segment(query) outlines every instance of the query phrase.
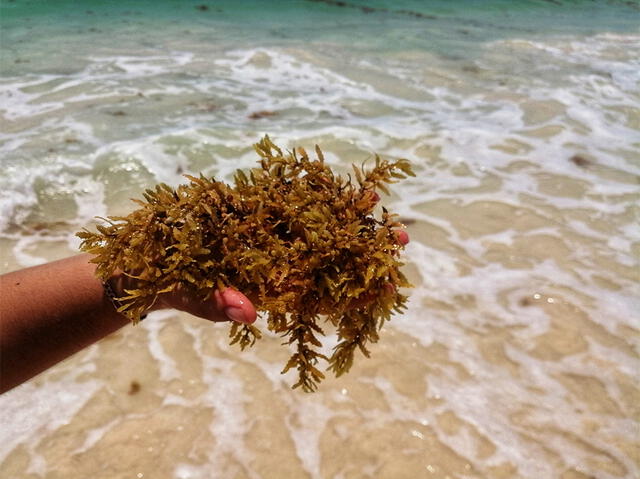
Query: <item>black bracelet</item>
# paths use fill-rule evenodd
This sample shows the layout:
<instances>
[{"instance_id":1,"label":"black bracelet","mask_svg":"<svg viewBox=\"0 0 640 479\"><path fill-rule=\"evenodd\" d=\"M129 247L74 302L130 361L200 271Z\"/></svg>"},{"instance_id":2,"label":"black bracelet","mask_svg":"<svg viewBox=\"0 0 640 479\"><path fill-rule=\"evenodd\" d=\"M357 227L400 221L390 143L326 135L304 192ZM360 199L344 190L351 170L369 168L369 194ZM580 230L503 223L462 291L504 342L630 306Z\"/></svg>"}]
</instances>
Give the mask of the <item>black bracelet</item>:
<instances>
[{"instance_id":1,"label":"black bracelet","mask_svg":"<svg viewBox=\"0 0 640 479\"><path fill-rule=\"evenodd\" d=\"M107 297L110 301L118 313L122 314L129 319L125 314L120 311L121 307L125 305L121 302L118 298L110 283L106 281L101 284L103 284L103 288ZM147 317L147 313L140 316L139 322L143 320Z\"/></svg>"}]
</instances>

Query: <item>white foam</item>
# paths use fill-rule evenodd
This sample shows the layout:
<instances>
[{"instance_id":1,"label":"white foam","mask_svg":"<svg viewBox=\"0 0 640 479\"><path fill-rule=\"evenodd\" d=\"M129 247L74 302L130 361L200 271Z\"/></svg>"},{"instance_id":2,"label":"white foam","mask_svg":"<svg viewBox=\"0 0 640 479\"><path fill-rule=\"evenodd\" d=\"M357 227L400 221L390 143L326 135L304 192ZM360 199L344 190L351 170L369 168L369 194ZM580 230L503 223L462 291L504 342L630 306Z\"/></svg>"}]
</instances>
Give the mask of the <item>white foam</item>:
<instances>
[{"instance_id":1,"label":"white foam","mask_svg":"<svg viewBox=\"0 0 640 479\"><path fill-rule=\"evenodd\" d=\"M304 468L312 478L317 479L323 478L320 472L320 437L324 430L329 420L337 414L325 405L321 403L319 399L310 399L305 396L304 401L289 405L293 412L285 418L286 425L294 442L297 455L300 459Z\"/></svg>"},{"instance_id":2,"label":"white foam","mask_svg":"<svg viewBox=\"0 0 640 479\"><path fill-rule=\"evenodd\" d=\"M174 469L173 476L177 479L206 479L210 477L210 467L196 466L191 464L179 463Z\"/></svg>"},{"instance_id":3,"label":"white foam","mask_svg":"<svg viewBox=\"0 0 640 479\"><path fill-rule=\"evenodd\" d=\"M82 371L77 370L62 378L40 386L31 382L23 384L0 396L0 422L11 427L3 427L0 433L0 461L4 460L17 444L25 444L34 446L42 436L68 423L101 386L101 381L94 380L79 382L74 380ZM47 465L37 461L32 467L33 471L40 475L45 475Z\"/></svg>"},{"instance_id":4,"label":"white foam","mask_svg":"<svg viewBox=\"0 0 640 479\"><path fill-rule=\"evenodd\" d=\"M158 363L160 371L160 378L164 381L169 381L180 377L175 361L165 352L159 339L159 334L166 322L175 318L175 313L168 311L157 311L152 313L152 318L148 321L143 321L142 326L148 331L148 347L151 354Z\"/></svg>"},{"instance_id":5,"label":"white foam","mask_svg":"<svg viewBox=\"0 0 640 479\"><path fill-rule=\"evenodd\" d=\"M178 72L191 62L194 55L189 52L170 52L166 55L134 56L130 55L112 56L91 56L87 59L88 63L84 69L73 73L59 74L31 74L25 77L4 77L1 82L0 99L6 119L14 121L23 118L32 117L64 109L70 103L114 97L119 94L134 95L142 91L126 85L137 80L144 80L149 84L157 77L162 77L173 72ZM185 90L173 89L168 85L164 88L143 89L145 94L153 94L161 92L180 93ZM67 90L70 94L65 96L64 101L50 101L47 97ZM45 88L50 84L52 88Z\"/></svg>"},{"instance_id":6,"label":"white foam","mask_svg":"<svg viewBox=\"0 0 640 479\"><path fill-rule=\"evenodd\" d=\"M121 423L121 418L117 418L99 427L94 428L89 430L86 435L85 439L82 445L78 446L71 454L79 454L85 452L89 450L103 438L106 433L107 433L116 426Z\"/></svg>"},{"instance_id":7,"label":"white foam","mask_svg":"<svg viewBox=\"0 0 640 479\"><path fill-rule=\"evenodd\" d=\"M185 326L186 331L194 337L194 348L203 362L203 381L207 388L206 392L199 398L200 404L206 404L216 412L215 417L210 426L210 431L217 441L216 447L209 454L210 464L221 463L223 455L229 455L242 464L246 464L245 469L251 479L259 479L260 475L249 466L252 455L246 444L247 436L251 426L251 421L244 409L243 404L252 400L243 392L243 382L232 373L232 369L235 365L235 361L211 357L203 352L202 338L195 329ZM226 471L222 468L215 471L209 470L209 477L226 477Z\"/></svg>"},{"instance_id":8,"label":"white foam","mask_svg":"<svg viewBox=\"0 0 640 479\"><path fill-rule=\"evenodd\" d=\"M187 165L197 145L224 147L237 153L232 160L221 159L203 167L204 172L227 180L236 168L254 165L255 155L245 147L265 132L281 144L311 146L318 139L339 140L357 150L413 159L420 174L394 190L399 199L389 209L443 228L449 242L475 261L463 277L454 254L431 246L428 238L413 237L406 254L418 268L423 284L412 291L408 312L390 323L427 347L437 341L473 376L462 382L451 368L428 378L429 393L444 399L442 405L419 412L382 377L372 381L383 393L392 411L371 413L371 421L420 420L432 425L440 441L469 458L474 457L472 437L463 430L457 435L445 435L438 426L437 415L449 410L473 425L496 445L496 454L473 467L481 471L505 461L514 463L523 477L548 477L556 472L540 450L547 441L569 466L586 461L585 453L567 440L515 425L507 415L528 407L535 426L551 425L579 432L584 418L555 376L567 372L601 379L612 400L622 403L621 392L596 360L607 360L632 378L640 365L627 352L586 338L589 351L554 361L543 361L528 354L535 338L548 331L551 320L542 308L525 308L517 304L522 297L572 302L585 309L590 320L620 339L620 325L638 328L638 285L595 262L603 256L630 267L637 265L631 246L640 235L634 223L621 224L616 231L604 232L563 214L563 210L585 210L590 218L620 216L633 206L638 185L598 174L597 167L611 168L629 176L640 175L640 163L619 152L636 152L640 131L609 110L618 103L638 108L638 61L631 53L639 47L640 36L604 35L543 40L503 40L488 45L476 62L487 70L471 78L446 65L403 61L391 54L357 64L358 72L310 48L259 47L220 52L205 48L200 54L177 51L148 56L92 56L85 68L69 75L41 75L4 79L5 118L23 126L0 138L4 161L0 179L0 234L17 242L14 254L24 266L47 260L30 253L33 244L62 238L77 246L71 232L9 233L10 225L22 225L42 204L33 187L36 180L75 200L78 217L69 223L73 230L90 223L92 216L106 214L105 187L95 177L94 167L99 158L130 158L143 165L157 181L177 184L176 164ZM210 464L225 464L227 454L249 465L248 433L253 425L243 406L250 400L234 370L235 361L206 356L197 331L187 329L203 362L205 393L194 400L167 395L165 405L212 407L216 414L210 428L218 443L204 466L176 463L174 475L180 478L225 477L225 469L211 469ZM0 440L0 459L20 443L34 444L47 428L52 409L61 420L70 420L99 384L61 382L37 388L27 385L0 398L0 419L18 414ZM286 423L302 465L312 477L320 477L319 435L334 414L317 396L302 402L282 389L281 365L264 362L251 351L242 354L263 372L291 410ZM461 235L454 222L416 210L418 204L445 199L460 207L479 201L493 201L538 214L545 226L522 233L511 229L470 238ZM490 242L510 247L517 240L536 233L562 239L570 249L571 268L547 259L527 269L512 269L484 259ZM157 118L105 126L104 116L73 110L83 102L125 99L125 106L138 91L146 96L163 95L167 101L152 109ZM520 377L484 360L468 330L481 332L493 327L508 328L515 339L504 352L521 370ZM171 313L156 313L143 324L163 382L181 376L176 364L159 343L158 332ZM545 173L585 182L588 193L578 198L550 194L539 189L539 175ZM561 105L557 116L532 126L525 124L523 102L557 100ZM449 303L457 295L473 296L475 306L451 312L432 309L425 315L423 301L426 297ZM183 112L182 95L212 96L220 107L209 114ZM28 160L71 133L91 152L66 150L35 161ZM632 422L595 414L591 417L601 426L631 439ZM633 474L638 469L598 435L589 442L621 462ZM79 451L91 448L112 424L90 431ZM604 290L590 279L595 273L620 285L619 291ZM595 164L582 168L567 160L576 153L593 156ZM264 121L247 120L248 113L272 109L280 114ZM532 137L531 128L561 126L556 135ZM393 93L392 82L418 90L415 98ZM167 151L168 138L182 138L186 144L176 155ZM499 187L481 192L469 191L496 177ZM521 150L514 153L495 148L506 142L519 142ZM364 73L384 75L390 83L368 83ZM32 471L45 472L47 465L33 456ZM424 146L440 150L432 158L419 152ZM447 80L432 85L423 80L431 74ZM330 164L343 164L332 151L326 154ZM469 174L454 175L454 166L467 167ZM527 161L529 166L509 171L516 161ZM529 433L540 446L526 444L523 435ZM37 398L50 401L43 412ZM248 477L260 476L247 465Z\"/></svg>"}]
</instances>

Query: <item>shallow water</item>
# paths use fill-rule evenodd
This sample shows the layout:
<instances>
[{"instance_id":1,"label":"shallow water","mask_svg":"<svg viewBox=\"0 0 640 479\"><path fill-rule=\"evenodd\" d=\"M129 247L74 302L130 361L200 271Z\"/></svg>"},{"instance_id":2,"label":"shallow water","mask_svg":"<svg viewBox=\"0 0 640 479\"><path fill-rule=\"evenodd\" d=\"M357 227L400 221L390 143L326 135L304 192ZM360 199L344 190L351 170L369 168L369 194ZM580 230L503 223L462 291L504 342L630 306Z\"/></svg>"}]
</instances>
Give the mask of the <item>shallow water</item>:
<instances>
[{"instance_id":1,"label":"shallow water","mask_svg":"<svg viewBox=\"0 0 640 479\"><path fill-rule=\"evenodd\" d=\"M159 181L178 185L182 173L202 173L228 179L237 167L251 167L256 157L249 146L265 133L286 146L319 144L338 170L373 156L407 157L419 175L397 186L384 204L401 215L410 232L406 271L414 284L409 311L388 324L370 359L360 358L348 376L325 381L314 395L289 390L293 378L279 373L288 353L273 336L242 353L227 345L227 329L169 312L156 313L139 327L128 327L0 398L0 469L3 477L332 478L513 478L631 478L640 475L639 438L640 235L638 206L640 198L640 11L637 2L457 2L367 2L345 2L288 2L266 10L260 2L168 3L128 2L126 7L97 2L47 4L43 2L2 2L0 226L1 271L7 271L76 253L75 232L101 216L131 211L129 199Z\"/></svg>"}]
</instances>

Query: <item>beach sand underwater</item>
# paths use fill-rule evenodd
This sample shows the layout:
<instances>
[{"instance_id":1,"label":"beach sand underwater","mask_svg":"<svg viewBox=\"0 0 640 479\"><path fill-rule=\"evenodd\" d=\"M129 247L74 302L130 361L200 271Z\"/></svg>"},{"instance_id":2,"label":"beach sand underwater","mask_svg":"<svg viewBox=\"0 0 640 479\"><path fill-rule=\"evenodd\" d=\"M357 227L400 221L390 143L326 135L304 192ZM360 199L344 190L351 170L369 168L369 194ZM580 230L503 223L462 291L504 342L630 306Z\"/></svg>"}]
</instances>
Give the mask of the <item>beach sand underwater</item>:
<instances>
[{"instance_id":1,"label":"beach sand underwater","mask_svg":"<svg viewBox=\"0 0 640 479\"><path fill-rule=\"evenodd\" d=\"M180 175L201 173L229 181L237 168L251 168L258 157L250 146L266 134L285 147L320 145L332 167L342 172L374 156L410 159L418 176L399 183L381 203L400 215L410 236L404 271L413 284L408 311L386 324L369 360L360 355L348 376L327 379L313 395L290 389L295 375L279 373L290 352L270 333L247 352L228 345L228 328L171 311L153 313L141 325L124 329L0 397L0 475L4 478L249 478L518 478L607 479L640 477L640 211L640 5L634 1L343 1L53 2L17 0L0 3L0 273L76 254L79 230L100 223L95 217L127 213L136 207L130 200L160 181L176 186L187 181Z\"/></svg>"}]
</instances>

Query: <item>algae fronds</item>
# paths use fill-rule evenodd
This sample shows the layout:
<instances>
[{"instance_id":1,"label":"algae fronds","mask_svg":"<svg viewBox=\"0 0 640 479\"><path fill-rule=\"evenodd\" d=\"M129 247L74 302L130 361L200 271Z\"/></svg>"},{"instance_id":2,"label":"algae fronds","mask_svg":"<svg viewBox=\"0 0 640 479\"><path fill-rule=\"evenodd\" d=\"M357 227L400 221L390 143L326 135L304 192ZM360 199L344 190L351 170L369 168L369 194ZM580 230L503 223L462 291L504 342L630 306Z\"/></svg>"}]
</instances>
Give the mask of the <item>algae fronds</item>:
<instances>
[{"instance_id":1,"label":"algae fronds","mask_svg":"<svg viewBox=\"0 0 640 479\"><path fill-rule=\"evenodd\" d=\"M272 331L281 335L294 351L283 371L298 369L298 380L294 386L312 392L324 377L318 366L323 359L337 376L347 372L352 365L356 348L368 357L367 344L379 340L378 332L392 314L404 309L407 298L398 289L410 285L400 270L402 245L398 243L396 230L403 226L383 207L380 220L373 213L377 198L376 189L388 192L385 185L413 174L408 160L387 161L376 157L371 169L353 165L353 176L337 176L325 162L321 150L316 146L316 158L312 160L302 147L285 153L266 137L254 146L260 158L258 167L246 172L237 170L234 187L210 178L186 176L191 182L174 189L164 184L144 193L145 201L135 200L141 207L125 217L111 217L95 232L85 231L78 233L83 251L93 254L98 276L105 281L118 269L137 279L137 288L125 291L121 311L135 323L161 294L181 288L206 301L215 289L233 287L250 297ZM261 335L257 326L232 323L230 332L231 344L238 343L243 348L253 345ZM339 340L330 357L320 354L321 338L329 328L335 328Z\"/></svg>"}]
</instances>

